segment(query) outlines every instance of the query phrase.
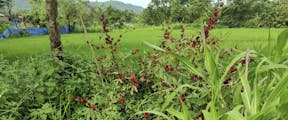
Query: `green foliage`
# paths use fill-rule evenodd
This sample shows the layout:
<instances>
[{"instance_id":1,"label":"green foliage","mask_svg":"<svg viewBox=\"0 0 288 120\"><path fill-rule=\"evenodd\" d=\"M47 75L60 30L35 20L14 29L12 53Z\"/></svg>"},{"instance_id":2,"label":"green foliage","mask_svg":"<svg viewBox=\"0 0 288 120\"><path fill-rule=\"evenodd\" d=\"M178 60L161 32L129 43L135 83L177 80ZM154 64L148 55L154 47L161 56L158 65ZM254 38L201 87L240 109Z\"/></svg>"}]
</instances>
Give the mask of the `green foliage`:
<instances>
[{"instance_id":1,"label":"green foliage","mask_svg":"<svg viewBox=\"0 0 288 120\"><path fill-rule=\"evenodd\" d=\"M283 9L287 9L287 4L285 1L281 1L253 0L247 0L231 1L231 0L227 2L229 4L224 7L223 15L220 23L226 26L233 27L274 27L278 28L282 27L286 27L288 26L287 22L287 18L288 12Z\"/></svg>"},{"instance_id":2,"label":"green foliage","mask_svg":"<svg viewBox=\"0 0 288 120\"><path fill-rule=\"evenodd\" d=\"M143 15L144 23L150 25L159 25L167 23L175 23L179 22L186 23L191 23L200 18L201 17L205 16L208 10L211 9L211 1L207 0L191 0L189 1L185 0L181 1L169 0L153 0L149 5L143 12Z\"/></svg>"},{"instance_id":3,"label":"green foliage","mask_svg":"<svg viewBox=\"0 0 288 120\"><path fill-rule=\"evenodd\" d=\"M10 22L7 22L0 20L0 25L1 23L0 28L0 34L2 34L6 29L11 27L9 23Z\"/></svg>"}]
</instances>

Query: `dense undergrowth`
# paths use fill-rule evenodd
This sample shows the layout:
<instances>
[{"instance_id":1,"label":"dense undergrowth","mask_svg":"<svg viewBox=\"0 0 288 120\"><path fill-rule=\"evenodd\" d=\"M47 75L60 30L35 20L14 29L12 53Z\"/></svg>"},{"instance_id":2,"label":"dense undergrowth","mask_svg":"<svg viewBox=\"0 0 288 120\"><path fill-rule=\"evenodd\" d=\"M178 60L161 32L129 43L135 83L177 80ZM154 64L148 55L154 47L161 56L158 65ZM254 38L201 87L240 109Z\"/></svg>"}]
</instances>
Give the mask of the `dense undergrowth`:
<instances>
[{"instance_id":1,"label":"dense undergrowth","mask_svg":"<svg viewBox=\"0 0 288 120\"><path fill-rule=\"evenodd\" d=\"M103 40L103 45L95 46L88 38L87 43L91 48L92 60L86 59L81 56L63 54L65 59L61 62L46 55L32 58L26 61L16 61L10 62L1 55L0 60L0 119L68 119L167 119L181 119L185 120L198 119L212 120L223 119L231 120L248 119L257 119L261 120L280 119L288 119L288 102L287 98L288 76L287 53L285 47L288 29L280 34L276 43L268 39L269 44L258 51L251 50L243 51L233 47L225 49L219 47L220 41L209 34L213 26L217 22L218 10L214 9L212 16L204 26L204 31L194 35L186 34L183 25L179 36L171 36L172 29L167 28L164 32L162 43L158 46L145 42L147 46L151 47L151 51L143 51L139 48L127 53L117 52L119 42L121 42L122 34L117 38L111 37L104 16L101 17L105 34L98 37ZM109 52L100 55L94 54L101 49L108 49ZM145 55L138 53L145 52Z\"/></svg>"}]
</instances>

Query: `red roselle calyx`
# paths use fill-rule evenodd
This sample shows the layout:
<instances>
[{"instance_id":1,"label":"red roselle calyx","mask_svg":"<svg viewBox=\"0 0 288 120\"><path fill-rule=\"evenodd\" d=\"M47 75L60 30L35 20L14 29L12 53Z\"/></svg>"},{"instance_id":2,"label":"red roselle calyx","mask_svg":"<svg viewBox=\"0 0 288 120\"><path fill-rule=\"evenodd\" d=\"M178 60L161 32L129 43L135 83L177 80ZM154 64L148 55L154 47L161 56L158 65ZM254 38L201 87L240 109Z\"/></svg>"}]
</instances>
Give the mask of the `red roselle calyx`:
<instances>
[{"instance_id":1,"label":"red roselle calyx","mask_svg":"<svg viewBox=\"0 0 288 120\"><path fill-rule=\"evenodd\" d=\"M217 17L218 17L219 12L218 9L215 9L214 12L214 16Z\"/></svg>"},{"instance_id":2,"label":"red roselle calyx","mask_svg":"<svg viewBox=\"0 0 288 120\"><path fill-rule=\"evenodd\" d=\"M132 50L131 53L133 55L137 54L140 50L138 49L134 50Z\"/></svg>"},{"instance_id":3,"label":"red roselle calyx","mask_svg":"<svg viewBox=\"0 0 288 120\"><path fill-rule=\"evenodd\" d=\"M208 39L209 37L210 30L211 30L213 25L218 21L218 18L217 18L219 14L219 10L217 8L215 9L214 9L213 13L213 17L209 18L208 21L207 25L204 27L205 39ZM224 2L223 4L221 3L220 2L220 7L221 5L224 6Z\"/></svg>"},{"instance_id":4,"label":"red roselle calyx","mask_svg":"<svg viewBox=\"0 0 288 120\"><path fill-rule=\"evenodd\" d=\"M167 65L164 67L165 71L165 72L169 72L170 69L168 65Z\"/></svg>"},{"instance_id":5,"label":"red roselle calyx","mask_svg":"<svg viewBox=\"0 0 288 120\"><path fill-rule=\"evenodd\" d=\"M170 31L169 33L168 29L166 29L164 35L164 39L166 39L166 40L170 38Z\"/></svg>"},{"instance_id":6,"label":"red roselle calyx","mask_svg":"<svg viewBox=\"0 0 288 120\"><path fill-rule=\"evenodd\" d=\"M220 7L224 7L224 2L221 2L220 5Z\"/></svg>"},{"instance_id":7,"label":"red roselle calyx","mask_svg":"<svg viewBox=\"0 0 288 120\"><path fill-rule=\"evenodd\" d=\"M150 117L150 113L146 112L144 114L144 118L148 119Z\"/></svg>"},{"instance_id":8,"label":"red roselle calyx","mask_svg":"<svg viewBox=\"0 0 288 120\"><path fill-rule=\"evenodd\" d=\"M90 108L90 109L94 111L96 110L96 106L94 105L92 105L88 107Z\"/></svg>"},{"instance_id":9,"label":"red roselle calyx","mask_svg":"<svg viewBox=\"0 0 288 120\"><path fill-rule=\"evenodd\" d=\"M133 86L137 87L135 88L140 88L140 85L137 83L133 83Z\"/></svg>"},{"instance_id":10,"label":"red roselle calyx","mask_svg":"<svg viewBox=\"0 0 288 120\"><path fill-rule=\"evenodd\" d=\"M118 74L117 74L120 80L121 79L123 78L123 74L122 71L118 71Z\"/></svg>"},{"instance_id":11,"label":"red roselle calyx","mask_svg":"<svg viewBox=\"0 0 288 120\"><path fill-rule=\"evenodd\" d=\"M233 67L231 67L230 70L231 73L233 73L237 71L237 69Z\"/></svg>"},{"instance_id":12,"label":"red roselle calyx","mask_svg":"<svg viewBox=\"0 0 288 120\"><path fill-rule=\"evenodd\" d=\"M124 99L126 98L119 98L118 101L119 102L122 104L124 104L126 100Z\"/></svg>"},{"instance_id":13,"label":"red roselle calyx","mask_svg":"<svg viewBox=\"0 0 288 120\"><path fill-rule=\"evenodd\" d=\"M138 81L134 74L133 73L130 77L130 81L133 83L137 83Z\"/></svg>"},{"instance_id":14,"label":"red roselle calyx","mask_svg":"<svg viewBox=\"0 0 288 120\"><path fill-rule=\"evenodd\" d=\"M162 85L165 87L169 87L171 86L167 83L165 81Z\"/></svg>"}]
</instances>

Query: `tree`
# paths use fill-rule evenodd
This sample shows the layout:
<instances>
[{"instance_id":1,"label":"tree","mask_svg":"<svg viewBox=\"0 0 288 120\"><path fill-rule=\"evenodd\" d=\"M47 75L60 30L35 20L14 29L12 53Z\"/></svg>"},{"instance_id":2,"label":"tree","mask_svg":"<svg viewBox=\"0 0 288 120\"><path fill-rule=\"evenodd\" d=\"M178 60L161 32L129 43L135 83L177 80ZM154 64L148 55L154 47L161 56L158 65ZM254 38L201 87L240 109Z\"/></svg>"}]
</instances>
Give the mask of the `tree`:
<instances>
[{"instance_id":1,"label":"tree","mask_svg":"<svg viewBox=\"0 0 288 120\"><path fill-rule=\"evenodd\" d=\"M0 0L0 9L4 7L5 3L5 0Z\"/></svg>"},{"instance_id":2,"label":"tree","mask_svg":"<svg viewBox=\"0 0 288 120\"><path fill-rule=\"evenodd\" d=\"M48 19L48 30L50 41L50 45L52 56L54 56L58 58L59 60L63 61L63 58L61 54L59 53L63 51L62 46L62 45L60 37L60 33L58 24L57 20L58 14L58 5L57 0L46 0L46 11Z\"/></svg>"},{"instance_id":3,"label":"tree","mask_svg":"<svg viewBox=\"0 0 288 120\"><path fill-rule=\"evenodd\" d=\"M46 6L45 1L39 0L29 0L29 3L32 4L32 9L28 11L27 15L26 16L27 20L28 18L28 22L33 24L35 28L36 27L46 27L47 23Z\"/></svg>"},{"instance_id":4,"label":"tree","mask_svg":"<svg viewBox=\"0 0 288 120\"><path fill-rule=\"evenodd\" d=\"M202 16L204 16L207 11L210 11L211 7L211 0L152 0L148 7L144 10L143 14L144 22L147 24L154 25L158 25L164 23L176 22L191 23L193 22Z\"/></svg>"},{"instance_id":5,"label":"tree","mask_svg":"<svg viewBox=\"0 0 288 120\"><path fill-rule=\"evenodd\" d=\"M3 9L1 8L6 8L8 11L8 15L10 16L8 16L10 21L14 21L15 19L15 15L12 14L13 2L12 0L0 0L0 8Z\"/></svg>"}]
</instances>

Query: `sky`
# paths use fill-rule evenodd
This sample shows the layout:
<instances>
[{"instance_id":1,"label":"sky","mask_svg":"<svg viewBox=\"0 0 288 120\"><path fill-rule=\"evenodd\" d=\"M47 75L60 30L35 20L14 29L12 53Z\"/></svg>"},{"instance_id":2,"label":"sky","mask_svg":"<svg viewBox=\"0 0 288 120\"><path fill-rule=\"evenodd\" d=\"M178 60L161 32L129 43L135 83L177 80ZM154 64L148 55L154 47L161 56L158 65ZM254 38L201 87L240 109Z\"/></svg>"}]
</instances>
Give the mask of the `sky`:
<instances>
[{"instance_id":1,"label":"sky","mask_svg":"<svg viewBox=\"0 0 288 120\"><path fill-rule=\"evenodd\" d=\"M125 3L129 3L135 5L140 6L144 8L146 8L150 2L152 0L117 0ZM109 0L89 0L92 1L96 1L100 2L107 1L111 1Z\"/></svg>"}]
</instances>

